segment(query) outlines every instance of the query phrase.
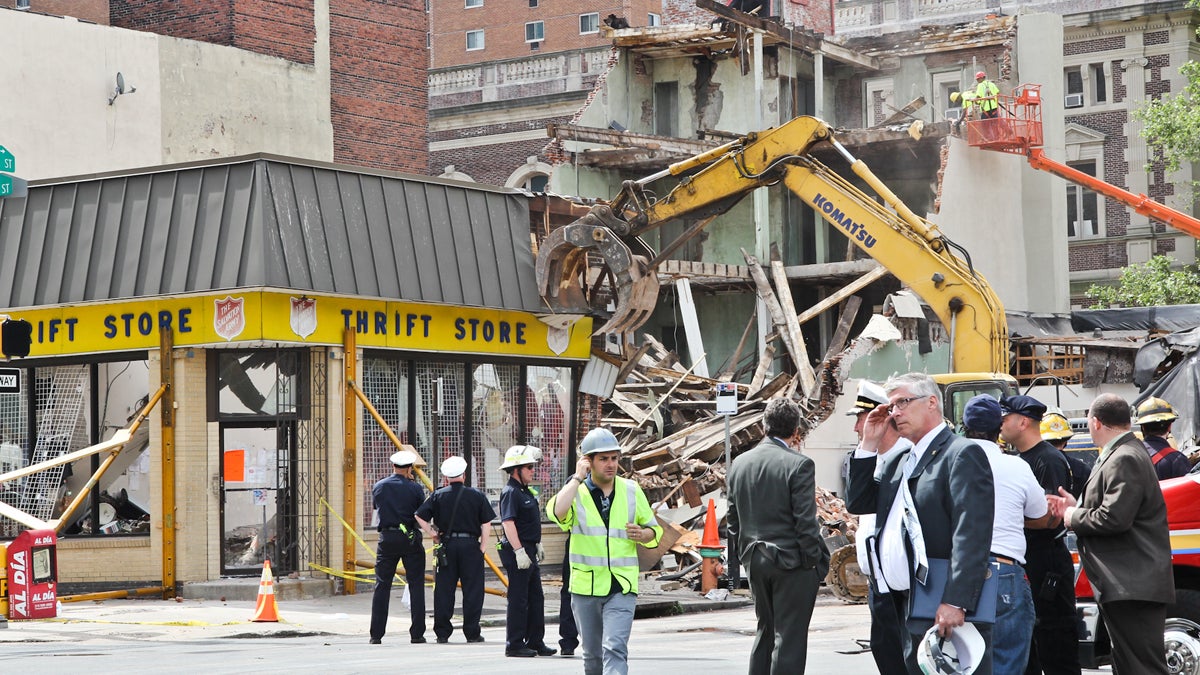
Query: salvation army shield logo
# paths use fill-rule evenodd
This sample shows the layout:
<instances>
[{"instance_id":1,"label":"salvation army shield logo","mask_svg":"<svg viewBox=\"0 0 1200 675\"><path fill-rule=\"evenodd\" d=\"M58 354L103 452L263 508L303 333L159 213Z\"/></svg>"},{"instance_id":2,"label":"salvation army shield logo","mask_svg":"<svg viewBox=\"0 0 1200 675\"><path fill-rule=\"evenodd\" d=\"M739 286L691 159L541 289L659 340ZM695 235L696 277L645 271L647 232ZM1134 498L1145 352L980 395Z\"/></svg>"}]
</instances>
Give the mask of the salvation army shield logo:
<instances>
[{"instance_id":1,"label":"salvation army shield logo","mask_svg":"<svg viewBox=\"0 0 1200 675\"><path fill-rule=\"evenodd\" d=\"M316 331L317 324L316 299L305 297L297 298L291 297L290 324L293 332L301 338L305 339Z\"/></svg>"},{"instance_id":2,"label":"salvation army shield logo","mask_svg":"<svg viewBox=\"0 0 1200 675\"><path fill-rule=\"evenodd\" d=\"M213 326L217 335L229 341L236 337L245 329L246 323L244 308L244 299L227 297L223 299L214 301L215 307Z\"/></svg>"}]
</instances>

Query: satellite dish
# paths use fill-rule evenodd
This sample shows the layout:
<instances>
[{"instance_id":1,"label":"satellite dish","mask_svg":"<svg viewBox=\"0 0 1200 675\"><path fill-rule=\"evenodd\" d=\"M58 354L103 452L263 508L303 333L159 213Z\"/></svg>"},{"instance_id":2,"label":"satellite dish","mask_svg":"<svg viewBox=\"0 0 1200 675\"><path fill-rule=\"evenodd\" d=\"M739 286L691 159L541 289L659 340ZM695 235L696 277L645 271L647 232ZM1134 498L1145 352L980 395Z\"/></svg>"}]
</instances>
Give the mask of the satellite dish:
<instances>
[{"instance_id":1,"label":"satellite dish","mask_svg":"<svg viewBox=\"0 0 1200 675\"><path fill-rule=\"evenodd\" d=\"M122 73L118 72L116 76L116 90L117 94L125 94L125 81Z\"/></svg>"}]
</instances>

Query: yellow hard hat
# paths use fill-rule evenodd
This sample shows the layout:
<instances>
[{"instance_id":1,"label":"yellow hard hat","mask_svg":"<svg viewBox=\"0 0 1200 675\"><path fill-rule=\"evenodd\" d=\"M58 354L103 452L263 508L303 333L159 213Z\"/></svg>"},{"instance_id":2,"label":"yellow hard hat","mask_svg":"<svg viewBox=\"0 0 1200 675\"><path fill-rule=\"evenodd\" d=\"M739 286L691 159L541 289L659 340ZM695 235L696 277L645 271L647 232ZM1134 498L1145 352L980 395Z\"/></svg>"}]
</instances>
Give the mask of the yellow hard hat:
<instances>
[{"instance_id":1,"label":"yellow hard hat","mask_svg":"<svg viewBox=\"0 0 1200 675\"><path fill-rule=\"evenodd\" d=\"M950 93L950 100L953 102L957 102L960 100L961 96L960 92L955 91Z\"/></svg>"},{"instance_id":2,"label":"yellow hard hat","mask_svg":"<svg viewBox=\"0 0 1200 675\"><path fill-rule=\"evenodd\" d=\"M1151 397L1142 402L1137 408L1137 417L1136 422L1139 424L1158 422L1169 422L1178 418L1170 404L1164 400L1156 397Z\"/></svg>"},{"instance_id":3,"label":"yellow hard hat","mask_svg":"<svg viewBox=\"0 0 1200 675\"><path fill-rule=\"evenodd\" d=\"M1063 415L1056 413L1048 413L1042 417L1040 424L1040 433L1043 440L1059 440L1071 438L1074 434L1067 419Z\"/></svg>"}]
</instances>

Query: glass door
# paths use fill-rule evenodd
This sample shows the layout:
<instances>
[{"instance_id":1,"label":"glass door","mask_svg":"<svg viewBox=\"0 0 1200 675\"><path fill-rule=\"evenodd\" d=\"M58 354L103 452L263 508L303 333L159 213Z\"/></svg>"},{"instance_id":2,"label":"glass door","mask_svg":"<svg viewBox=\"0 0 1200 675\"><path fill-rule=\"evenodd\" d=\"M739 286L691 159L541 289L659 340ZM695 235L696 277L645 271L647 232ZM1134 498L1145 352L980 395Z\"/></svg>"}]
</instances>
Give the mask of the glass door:
<instances>
[{"instance_id":1,"label":"glass door","mask_svg":"<svg viewBox=\"0 0 1200 675\"><path fill-rule=\"evenodd\" d=\"M222 574L260 574L265 559L270 559L275 573L286 573L292 571L280 554L284 552L281 543L292 539L280 530L289 520L279 518L281 505L286 510L286 482L279 479L289 471L292 434L276 424L244 426L227 423L222 427L222 488L221 492Z\"/></svg>"}]
</instances>

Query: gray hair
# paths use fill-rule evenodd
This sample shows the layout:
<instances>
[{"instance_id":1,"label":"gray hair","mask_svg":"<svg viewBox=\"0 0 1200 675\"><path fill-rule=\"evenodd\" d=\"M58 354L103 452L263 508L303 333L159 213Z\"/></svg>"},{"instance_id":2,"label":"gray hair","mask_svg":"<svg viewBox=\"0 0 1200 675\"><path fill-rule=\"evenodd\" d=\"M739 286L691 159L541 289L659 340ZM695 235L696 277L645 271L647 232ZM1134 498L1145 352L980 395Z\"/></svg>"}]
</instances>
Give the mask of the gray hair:
<instances>
[{"instance_id":1,"label":"gray hair","mask_svg":"<svg viewBox=\"0 0 1200 675\"><path fill-rule=\"evenodd\" d=\"M894 391L900 388L906 388L913 396L929 396L941 400L940 391L935 381L925 373L912 372L891 377L884 385L884 389L889 395Z\"/></svg>"},{"instance_id":2,"label":"gray hair","mask_svg":"<svg viewBox=\"0 0 1200 675\"><path fill-rule=\"evenodd\" d=\"M787 398L775 398L768 401L764 414L764 423L767 435L782 438L787 438L794 435L800 423L801 415L799 407L795 402Z\"/></svg>"}]
</instances>

